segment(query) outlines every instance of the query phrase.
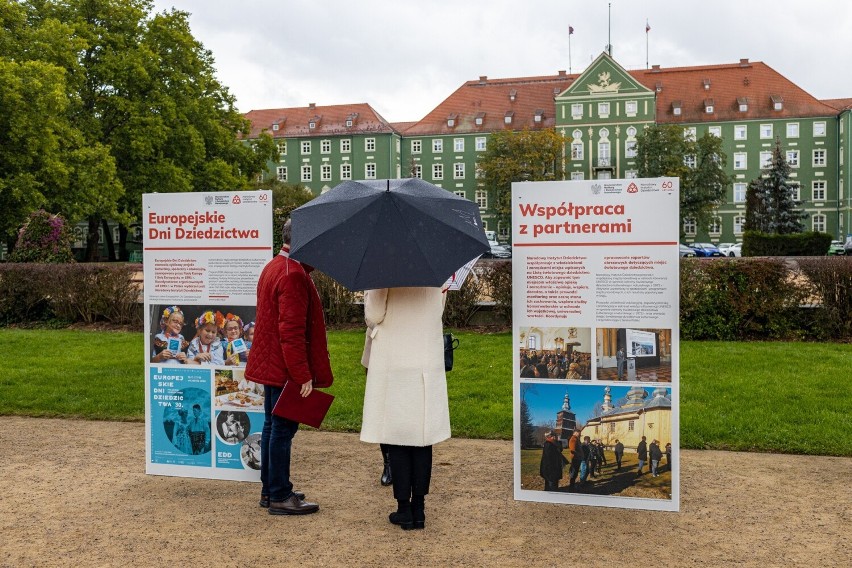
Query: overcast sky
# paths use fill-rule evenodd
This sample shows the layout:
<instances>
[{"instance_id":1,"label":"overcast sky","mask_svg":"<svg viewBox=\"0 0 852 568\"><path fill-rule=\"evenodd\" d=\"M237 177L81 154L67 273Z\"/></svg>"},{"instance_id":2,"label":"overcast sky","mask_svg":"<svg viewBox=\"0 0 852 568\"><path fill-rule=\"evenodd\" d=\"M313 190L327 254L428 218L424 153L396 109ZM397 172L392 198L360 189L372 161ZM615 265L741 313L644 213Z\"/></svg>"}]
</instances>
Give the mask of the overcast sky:
<instances>
[{"instance_id":1,"label":"overcast sky","mask_svg":"<svg viewBox=\"0 0 852 568\"><path fill-rule=\"evenodd\" d=\"M657 0L510 0L154 0L156 12L174 8L190 13L191 32L213 53L219 80L236 96L239 110L369 102L389 122L419 120L465 82L486 74L491 79L555 74L558 70L582 71L605 47L610 33L615 60L628 69L646 68L646 20L649 26L647 64L668 67L739 62L740 57L764 62L819 99L852 97L852 2L775 0L717 0L713 2ZM573 27L569 62L569 26ZM611 7L611 33L608 24L608 3Z\"/></svg>"}]
</instances>

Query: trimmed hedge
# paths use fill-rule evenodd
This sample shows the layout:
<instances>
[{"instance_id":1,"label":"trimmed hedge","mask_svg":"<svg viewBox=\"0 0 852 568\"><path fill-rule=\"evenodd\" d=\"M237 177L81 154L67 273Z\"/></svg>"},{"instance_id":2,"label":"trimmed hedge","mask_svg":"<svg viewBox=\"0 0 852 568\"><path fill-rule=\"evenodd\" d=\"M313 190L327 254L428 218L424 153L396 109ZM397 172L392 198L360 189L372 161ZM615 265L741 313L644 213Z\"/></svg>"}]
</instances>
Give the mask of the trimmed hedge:
<instances>
[{"instance_id":1,"label":"trimmed hedge","mask_svg":"<svg viewBox=\"0 0 852 568\"><path fill-rule=\"evenodd\" d=\"M139 285L133 280L134 274L141 269L141 265L117 264L75 264L6 263L0 265L0 324L11 324L57 320L64 323L84 323L107 322L124 325L142 325L143 317Z\"/></svg>"},{"instance_id":2,"label":"trimmed hedge","mask_svg":"<svg viewBox=\"0 0 852 568\"><path fill-rule=\"evenodd\" d=\"M743 236L742 255L749 257L761 256L786 257L790 256L794 257L825 256L833 239L831 235L825 233L813 232L783 235L771 235L753 231L746 231Z\"/></svg>"}]
</instances>

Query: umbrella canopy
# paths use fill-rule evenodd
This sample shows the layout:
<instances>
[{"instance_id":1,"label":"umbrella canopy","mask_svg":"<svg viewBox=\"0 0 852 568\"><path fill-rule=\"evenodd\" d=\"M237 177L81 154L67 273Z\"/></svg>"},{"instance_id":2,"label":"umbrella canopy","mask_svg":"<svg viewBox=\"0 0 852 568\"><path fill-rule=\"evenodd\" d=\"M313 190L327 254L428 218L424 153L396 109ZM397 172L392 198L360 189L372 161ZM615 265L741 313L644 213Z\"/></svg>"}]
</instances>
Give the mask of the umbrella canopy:
<instances>
[{"instance_id":1,"label":"umbrella canopy","mask_svg":"<svg viewBox=\"0 0 852 568\"><path fill-rule=\"evenodd\" d=\"M483 229L477 204L420 179L410 179L351 181L343 183L292 212L291 257L321 270L351 290L420 286L441 286L460 266L490 249Z\"/></svg>"}]
</instances>

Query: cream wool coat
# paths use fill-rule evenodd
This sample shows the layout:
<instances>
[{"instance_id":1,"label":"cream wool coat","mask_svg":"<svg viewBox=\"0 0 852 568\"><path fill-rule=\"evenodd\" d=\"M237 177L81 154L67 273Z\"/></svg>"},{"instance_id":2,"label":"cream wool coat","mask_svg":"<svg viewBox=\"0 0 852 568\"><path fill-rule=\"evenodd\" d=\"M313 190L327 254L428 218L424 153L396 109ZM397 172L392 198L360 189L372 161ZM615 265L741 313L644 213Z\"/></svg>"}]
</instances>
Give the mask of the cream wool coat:
<instances>
[{"instance_id":1,"label":"cream wool coat","mask_svg":"<svg viewBox=\"0 0 852 568\"><path fill-rule=\"evenodd\" d=\"M412 446L427 446L448 439L451 435L443 354L442 321L444 295L439 288L393 288L365 291L365 317L369 334L365 347L368 371L362 423L361 440L365 442Z\"/></svg>"}]
</instances>

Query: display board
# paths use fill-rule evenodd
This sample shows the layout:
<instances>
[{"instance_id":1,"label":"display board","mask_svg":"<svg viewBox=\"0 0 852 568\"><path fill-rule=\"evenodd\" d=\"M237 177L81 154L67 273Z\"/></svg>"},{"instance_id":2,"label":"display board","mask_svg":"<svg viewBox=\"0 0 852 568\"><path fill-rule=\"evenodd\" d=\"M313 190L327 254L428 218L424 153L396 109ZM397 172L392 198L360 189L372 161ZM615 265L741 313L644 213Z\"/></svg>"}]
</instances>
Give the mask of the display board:
<instances>
[{"instance_id":1,"label":"display board","mask_svg":"<svg viewBox=\"0 0 852 568\"><path fill-rule=\"evenodd\" d=\"M146 473L154 474L239 480L259 480L260 438L264 418L263 389L243 377L251 342L256 310L256 286L261 270L272 257L272 197L270 191L158 194L143 194L143 248L145 323L145 361Z\"/></svg>"},{"instance_id":2,"label":"display board","mask_svg":"<svg viewBox=\"0 0 852 568\"><path fill-rule=\"evenodd\" d=\"M514 450L514 496L520 500L674 511L679 509L679 186L675 178L514 183L512 189L513 274Z\"/></svg>"}]
</instances>

